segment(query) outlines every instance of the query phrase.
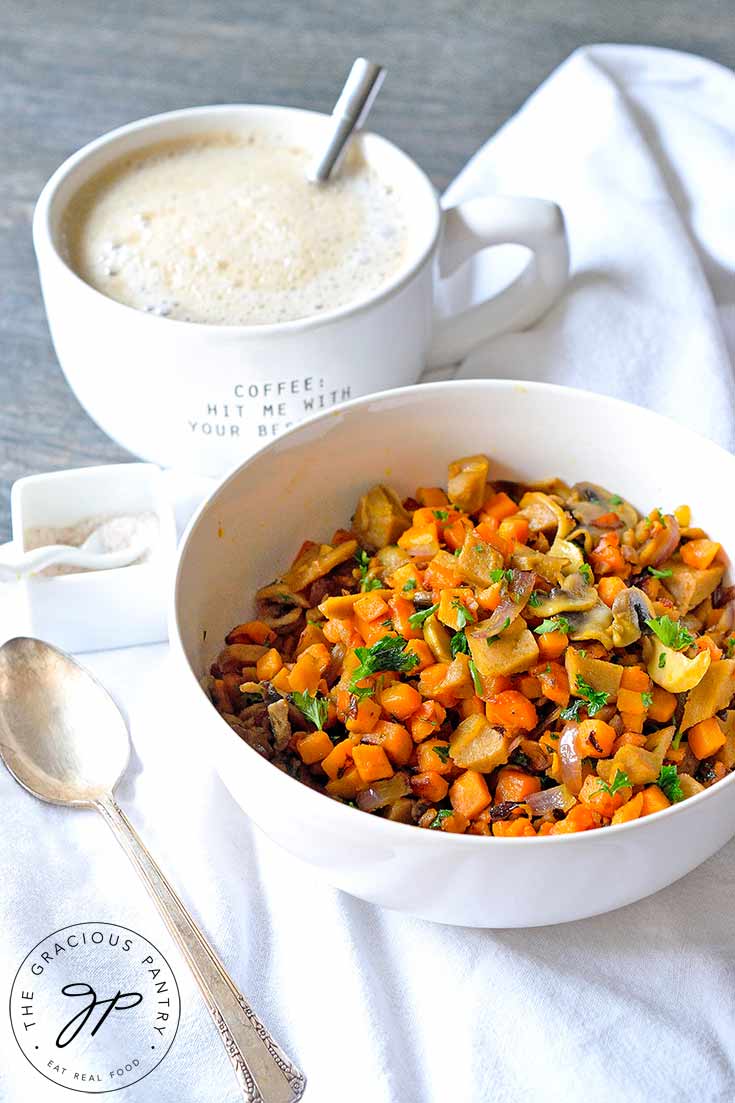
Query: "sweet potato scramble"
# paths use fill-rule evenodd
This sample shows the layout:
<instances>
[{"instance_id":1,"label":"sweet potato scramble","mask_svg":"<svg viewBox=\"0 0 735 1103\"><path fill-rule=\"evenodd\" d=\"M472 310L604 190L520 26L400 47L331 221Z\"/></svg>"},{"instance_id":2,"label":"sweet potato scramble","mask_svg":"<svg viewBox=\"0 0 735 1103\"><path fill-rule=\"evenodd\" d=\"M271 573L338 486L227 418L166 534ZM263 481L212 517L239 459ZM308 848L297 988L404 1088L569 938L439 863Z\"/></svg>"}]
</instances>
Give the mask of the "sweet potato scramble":
<instances>
[{"instance_id":1,"label":"sweet potato scramble","mask_svg":"<svg viewBox=\"0 0 735 1103\"><path fill-rule=\"evenodd\" d=\"M579 832L638 819L692 796L726 776L735 764L735 589L723 587L724 556L719 544L692 525L688 506L642 516L622 497L593 484L488 482L490 461L479 454L450 463L447 488L422 487L404 501L388 486L376 485L359 499L350 529L336 531L327 545L307 541L281 577L258 591L256 619L233 628L207 682L213 702L239 736L274 765L332 798L388 819L444 832L511 837Z\"/></svg>"}]
</instances>

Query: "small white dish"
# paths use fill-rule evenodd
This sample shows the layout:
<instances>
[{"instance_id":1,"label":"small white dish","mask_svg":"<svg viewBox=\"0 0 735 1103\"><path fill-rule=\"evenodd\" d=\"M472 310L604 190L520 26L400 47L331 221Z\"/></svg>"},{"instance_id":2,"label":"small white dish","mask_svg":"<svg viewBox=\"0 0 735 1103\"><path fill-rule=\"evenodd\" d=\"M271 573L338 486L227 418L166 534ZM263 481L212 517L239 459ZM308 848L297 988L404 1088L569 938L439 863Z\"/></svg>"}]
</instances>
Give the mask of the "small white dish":
<instances>
[{"instance_id":1,"label":"small white dish","mask_svg":"<svg viewBox=\"0 0 735 1103\"><path fill-rule=\"evenodd\" d=\"M131 463L75 469L29 476L16 481L11 491L11 511L14 546L20 556L27 551L25 535L32 527L69 527L92 517L154 512L158 520L158 535L148 560L121 568L53 576L33 575L22 579L12 586L16 593L16 614L23 633L35 636L71 652L86 652L162 641L167 638L166 597L176 550L176 530L173 511L161 469L153 464Z\"/></svg>"}]
</instances>

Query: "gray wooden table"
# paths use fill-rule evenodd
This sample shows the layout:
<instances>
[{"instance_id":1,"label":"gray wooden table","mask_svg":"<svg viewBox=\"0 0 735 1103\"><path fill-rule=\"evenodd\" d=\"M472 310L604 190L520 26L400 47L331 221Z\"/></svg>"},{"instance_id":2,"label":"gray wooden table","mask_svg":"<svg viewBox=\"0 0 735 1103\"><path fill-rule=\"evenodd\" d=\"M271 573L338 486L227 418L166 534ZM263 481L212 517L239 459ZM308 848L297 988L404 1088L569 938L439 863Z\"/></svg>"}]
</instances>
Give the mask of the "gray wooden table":
<instances>
[{"instance_id":1,"label":"gray wooden table","mask_svg":"<svg viewBox=\"0 0 735 1103\"><path fill-rule=\"evenodd\" d=\"M12 0L4 6L0 36L0 101L4 113L0 149L0 540L8 536L8 494L12 481L23 474L128 458L85 415L64 382L48 337L32 251L30 227L33 204L46 178L68 154L100 133L137 117L192 104L242 101L275 102L328 111L352 58L360 52L386 64L390 74L370 122L420 161L439 187L446 185L471 154L575 47L594 41L646 42L698 52L730 65L735 64L732 0L377 0L359 5L331 0L154 0L124 0L114 5L94 0Z\"/></svg>"}]
</instances>

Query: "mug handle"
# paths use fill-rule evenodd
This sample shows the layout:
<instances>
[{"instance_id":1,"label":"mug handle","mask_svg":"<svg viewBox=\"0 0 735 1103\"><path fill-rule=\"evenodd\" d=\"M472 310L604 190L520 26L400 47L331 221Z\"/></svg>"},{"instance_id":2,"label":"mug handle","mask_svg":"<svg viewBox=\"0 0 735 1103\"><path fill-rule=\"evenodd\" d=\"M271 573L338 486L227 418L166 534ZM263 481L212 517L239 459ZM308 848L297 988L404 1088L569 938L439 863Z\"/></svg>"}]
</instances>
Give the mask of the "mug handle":
<instances>
[{"instance_id":1,"label":"mug handle","mask_svg":"<svg viewBox=\"0 0 735 1103\"><path fill-rule=\"evenodd\" d=\"M518 277L503 291L458 312L436 316L427 362L430 369L458 362L483 341L506 332L526 328L542 316L561 294L567 279L569 268L569 250L563 214L557 203L537 198L491 196L472 199L445 210L443 236L439 251L439 279L444 280L481 249L502 244L519 244L531 250L530 260Z\"/></svg>"}]
</instances>

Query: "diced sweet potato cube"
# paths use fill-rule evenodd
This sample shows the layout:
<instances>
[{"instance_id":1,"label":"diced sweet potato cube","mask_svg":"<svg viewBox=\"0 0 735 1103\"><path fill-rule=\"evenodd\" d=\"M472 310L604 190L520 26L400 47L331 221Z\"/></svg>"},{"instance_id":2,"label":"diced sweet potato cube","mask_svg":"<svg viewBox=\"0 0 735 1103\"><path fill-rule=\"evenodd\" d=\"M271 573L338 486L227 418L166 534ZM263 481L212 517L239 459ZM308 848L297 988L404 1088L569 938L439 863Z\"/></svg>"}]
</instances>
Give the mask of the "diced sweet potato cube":
<instances>
[{"instance_id":1,"label":"diced sweet potato cube","mask_svg":"<svg viewBox=\"0 0 735 1103\"><path fill-rule=\"evenodd\" d=\"M658 785L654 784L646 787L642 792L643 802L641 812L641 816L645 816L669 807L671 803Z\"/></svg>"},{"instance_id":2,"label":"diced sweet potato cube","mask_svg":"<svg viewBox=\"0 0 735 1103\"><path fill-rule=\"evenodd\" d=\"M652 691L652 703L648 709L648 719L660 723L667 723L673 716L677 706L677 698L675 694L669 692L658 686L654 685Z\"/></svg>"},{"instance_id":3,"label":"diced sweet potato cube","mask_svg":"<svg viewBox=\"0 0 735 1103\"><path fill-rule=\"evenodd\" d=\"M331 753L333 746L326 732L318 730L304 736L297 744L297 750L304 764L310 765L323 760Z\"/></svg>"},{"instance_id":4,"label":"diced sweet potato cube","mask_svg":"<svg viewBox=\"0 0 735 1103\"><path fill-rule=\"evenodd\" d=\"M292 692L307 693L314 695L317 691L322 672L316 658L305 652L297 661L289 675L289 679Z\"/></svg>"},{"instance_id":5,"label":"diced sweet potato cube","mask_svg":"<svg viewBox=\"0 0 735 1103\"><path fill-rule=\"evenodd\" d=\"M643 794L639 793L628 801L613 814L612 821L612 825L628 822L640 817L643 809Z\"/></svg>"},{"instance_id":6,"label":"diced sweet potato cube","mask_svg":"<svg viewBox=\"0 0 735 1103\"><path fill-rule=\"evenodd\" d=\"M716 717L711 717L700 722L689 729L688 736L689 748L697 758L704 759L713 755L722 748L727 740L719 722Z\"/></svg>"},{"instance_id":7,"label":"diced sweet potato cube","mask_svg":"<svg viewBox=\"0 0 735 1103\"><path fill-rule=\"evenodd\" d=\"M392 776L394 771L383 748L379 745L359 744L353 748L352 753L353 760L362 780L367 783Z\"/></svg>"},{"instance_id":8,"label":"diced sweet potato cube","mask_svg":"<svg viewBox=\"0 0 735 1103\"><path fill-rule=\"evenodd\" d=\"M406 765L411 758L414 748L414 743L407 729L402 725L390 721L382 720L376 724L370 739L377 737L378 745L382 746L394 766L400 767Z\"/></svg>"},{"instance_id":9,"label":"diced sweet potato cube","mask_svg":"<svg viewBox=\"0 0 735 1103\"><path fill-rule=\"evenodd\" d=\"M491 803L491 796L486 782L481 773L470 769L461 774L453 783L449 791L449 797L454 810L469 819L473 819Z\"/></svg>"},{"instance_id":10,"label":"diced sweet potato cube","mask_svg":"<svg viewBox=\"0 0 735 1103\"><path fill-rule=\"evenodd\" d=\"M409 779L412 792L418 797L433 803L443 800L446 796L449 788L448 783L444 777L434 771L427 771L422 773L418 773Z\"/></svg>"},{"instance_id":11,"label":"diced sweet potato cube","mask_svg":"<svg viewBox=\"0 0 735 1103\"><path fill-rule=\"evenodd\" d=\"M380 717L381 711L380 705L372 698L366 697L360 701L357 707L356 715L348 718L345 725L349 731L356 733L363 733L372 731Z\"/></svg>"},{"instance_id":12,"label":"diced sweet potato cube","mask_svg":"<svg viewBox=\"0 0 735 1103\"><path fill-rule=\"evenodd\" d=\"M322 760L322 767L327 775L334 780L345 770L347 763L352 761L352 752L355 744L352 739L346 738L334 746L327 756Z\"/></svg>"},{"instance_id":13,"label":"diced sweet potato cube","mask_svg":"<svg viewBox=\"0 0 735 1103\"><path fill-rule=\"evenodd\" d=\"M257 660L256 666L257 678L262 681L270 681L284 665L278 649L272 648Z\"/></svg>"},{"instance_id":14,"label":"diced sweet potato cube","mask_svg":"<svg viewBox=\"0 0 735 1103\"><path fill-rule=\"evenodd\" d=\"M421 743L417 751L417 761L419 772L433 771L442 775L451 773L453 769L453 764L449 758L449 743L445 740L432 737Z\"/></svg>"},{"instance_id":15,"label":"diced sweet potato cube","mask_svg":"<svg viewBox=\"0 0 735 1103\"><path fill-rule=\"evenodd\" d=\"M469 623L474 622L475 618L469 608L470 604L474 604L474 595L472 590L468 588L445 588L440 591L439 607L436 613L437 619L450 628L455 632L464 627Z\"/></svg>"}]
</instances>

